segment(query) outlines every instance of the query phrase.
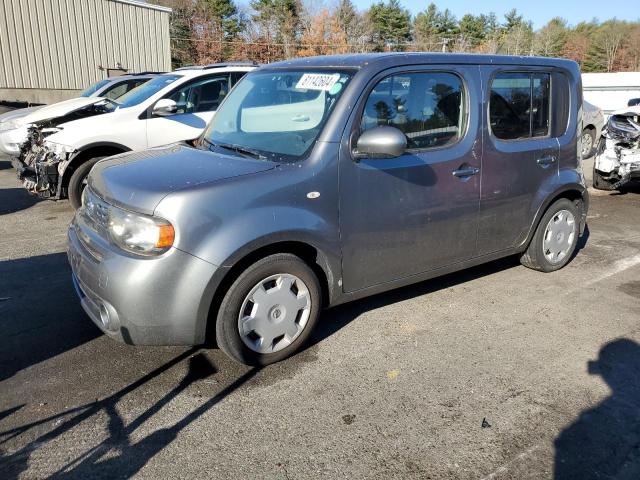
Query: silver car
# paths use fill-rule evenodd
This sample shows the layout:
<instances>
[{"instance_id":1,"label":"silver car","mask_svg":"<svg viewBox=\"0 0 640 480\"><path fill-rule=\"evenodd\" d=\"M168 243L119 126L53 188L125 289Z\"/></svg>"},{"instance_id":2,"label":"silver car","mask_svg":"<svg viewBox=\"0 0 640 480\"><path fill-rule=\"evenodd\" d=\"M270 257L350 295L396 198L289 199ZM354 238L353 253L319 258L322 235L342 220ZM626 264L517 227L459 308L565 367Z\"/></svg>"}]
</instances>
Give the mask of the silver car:
<instances>
[{"instance_id":1,"label":"silver car","mask_svg":"<svg viewBox=\"0 0 640 480\"><path fill-rule=\"evenodd\" d=\"M572 260L585 227L589 199L578 155L581 98L579 65L569 60L502 56L401 53L312 57L267 65L248 73L228 94L199 140L119 155L97 162L89 175L83 201L69 229L68 254L80 302L93 321L111 338L133 344L199 344L209 338L239 363L263 365L280 360L302 348L319 320L322 309L511 255L518 255L523 265L546 273L558 270Z\"/></svg>"},{"instance_id":2,"label":"silver car","mask_svg":"<svg viewBox=\"0 0 640 480\"><path fill-rule=\"evenodd\" d=\"M583 117L582 146L582 158L585 159L591 157L595 152L597 141L600 139L602 130L605 122L602 110L598 107L586 101L583 101Z\"/></svg>"}]
</instances>

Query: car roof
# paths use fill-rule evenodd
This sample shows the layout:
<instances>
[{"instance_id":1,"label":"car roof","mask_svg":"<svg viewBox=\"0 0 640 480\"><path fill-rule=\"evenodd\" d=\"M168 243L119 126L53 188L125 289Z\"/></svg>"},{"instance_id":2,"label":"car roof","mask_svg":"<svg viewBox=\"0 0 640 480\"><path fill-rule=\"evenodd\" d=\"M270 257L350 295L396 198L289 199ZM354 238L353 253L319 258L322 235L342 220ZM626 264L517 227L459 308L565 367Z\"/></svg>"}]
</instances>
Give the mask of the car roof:
<instances>
[{"instance_id":1,"label":"car roof","mask_svg":"<svg viewBox=\"0 0 640 480\"><path fill-rule=\"evenodd\" d=\"M402 52L389 52L387 53L373 53L351 54L306 57L282 61L265 65L266 68L317 67L362 68L370 66L378 66L382 69L400 65L437 64L477 64L522 65L557 66L572 69L577 68L577 64L570 60L556 58L524 56L448 53Z\"/></svg>"},{"instance_id":2,"label":"car roof","mask_svg":"<svg viewBox=\"0 0 640 480\"><path fill-rule=\"evenodd\" d=\"M259 66L259 64L252 62L228 62L224 63L218 63L205 65L181 67L169 73L192 77L198 77L207 74L214 73L218 71L223 72L247 72L253 70Z\"/></svg>"},{"instance_id":3,"label":"car roof","mask_svg":"<svg viewBox=\"0 0 640 480\"><path fill-rule=\"evenodd\" d=\"M202 65L198 65L186 66L175 69L175 71L198 70L208 70L220 68L235 67L257 67L261 65L254 61L240 61L226 62L214 63Z\"/></svg>"}]
</instances>

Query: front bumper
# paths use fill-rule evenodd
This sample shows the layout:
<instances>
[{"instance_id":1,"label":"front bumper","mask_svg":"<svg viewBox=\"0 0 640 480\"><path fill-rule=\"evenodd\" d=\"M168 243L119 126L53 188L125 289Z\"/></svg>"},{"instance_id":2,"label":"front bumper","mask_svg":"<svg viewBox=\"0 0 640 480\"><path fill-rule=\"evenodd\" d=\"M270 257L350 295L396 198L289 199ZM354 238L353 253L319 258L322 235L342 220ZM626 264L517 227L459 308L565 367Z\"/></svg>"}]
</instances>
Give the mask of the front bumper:
<instances>
[{"instance_id":1,"label":"front bumper","mask_svg":"<svg viewBox=\"0 0 640 480\"><path fill-rule=\"evenodd\" d=\"M136 258L116 251L103 240L81 226L77 215L68 230L68 256L72 269L73 280L83 308L95 324L110 337L128 344L147 345L196 345L205 342L207 320L213 294L211 281L216 271L216 266L174 248L159 257L149 258Z\"/></svg>"}]
</instances>

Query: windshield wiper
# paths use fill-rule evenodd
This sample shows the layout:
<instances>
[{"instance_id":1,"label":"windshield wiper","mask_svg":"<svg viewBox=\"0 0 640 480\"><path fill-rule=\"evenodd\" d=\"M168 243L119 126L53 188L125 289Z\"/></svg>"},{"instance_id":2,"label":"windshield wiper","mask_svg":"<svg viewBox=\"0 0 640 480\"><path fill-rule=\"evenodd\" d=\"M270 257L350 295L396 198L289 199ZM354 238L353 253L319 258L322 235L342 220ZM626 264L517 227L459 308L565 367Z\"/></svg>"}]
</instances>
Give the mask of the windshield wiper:
<instances>
[{"instance_id":1,"label":"windshield wiper","mask_svg":"<svg viewBox=\"0 0 640 480\"><path fill-rule=\"evenodd\" d=\"M250 149L239 145L233 144L218 143L214 143L206 139L205 140L210 146L217 147L237 152L237 153L257 159L266 159L268 158L255 150Z\"/></svg>"}]
</instances>

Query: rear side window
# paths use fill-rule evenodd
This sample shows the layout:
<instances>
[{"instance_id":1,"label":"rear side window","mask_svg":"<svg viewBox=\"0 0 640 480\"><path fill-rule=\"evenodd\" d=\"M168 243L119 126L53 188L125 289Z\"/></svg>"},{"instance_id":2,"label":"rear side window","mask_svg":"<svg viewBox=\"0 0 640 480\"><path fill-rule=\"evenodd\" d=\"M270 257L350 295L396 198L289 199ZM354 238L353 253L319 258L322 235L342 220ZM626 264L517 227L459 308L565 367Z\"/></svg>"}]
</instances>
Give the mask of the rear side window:
<instances>
[{"instance_id":1,"label":"rear side window","mask_svg":"<svg viewBox=\"0 0 640 480\"><path fill-rule=\"evenodd\" d=\"M105 91L100 94L100 96L115 100L115 99L119 98L130 91L148 81L148 79L133 79L116 84L109 88L105 89Z\"/></svg>"},{"instance_id":2,"label":"rear side window","mask_svg":"<svg viewBox=\"0 0 640 480\"><path fill-rule=\"evenodd\" d=\"M177 114L205 112L216 111L219 105L229 91L229 75L223 75L212 78L208 78L191 83L177 90L167 97L177 102Z\"/></svg>"},{"instance_id":3,"label":"rear side window","mask_svg":"<svg viewBox=\"0 0 640 480\"><path fill-rule=\"evenodd\" d=\"M456 74L441 72L427 72L402 74L387 77L379 82L370 93L366 103L361 121L361 132L379 126L387 125L400 129L407 137L408 147L420 149L446 146L456 142L462 133L463 121L464 90L461 79Z\"/></svg>"},{"instance_id":4,"label":"rear side window","mask_svg":"<svg viewBox=\"0 0 640 480\"><path fill-rule=\"evenodd\" d=\"M496 75L491 85L490 102L489 110L491 130L497 138L509 140L537 137L545 137L549 135L550 119L550 74L543 73L507 72Z\"/></svg>"}]
</instances>

